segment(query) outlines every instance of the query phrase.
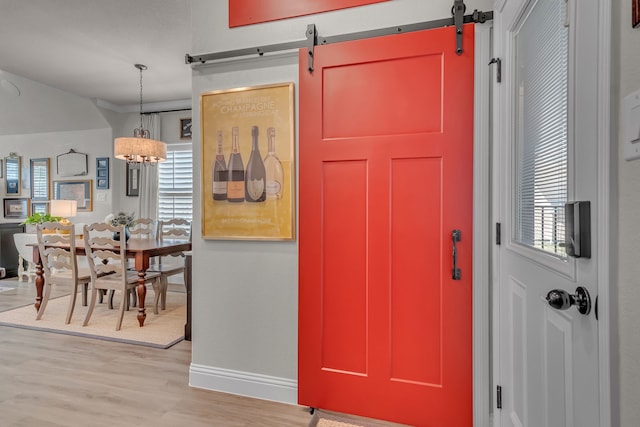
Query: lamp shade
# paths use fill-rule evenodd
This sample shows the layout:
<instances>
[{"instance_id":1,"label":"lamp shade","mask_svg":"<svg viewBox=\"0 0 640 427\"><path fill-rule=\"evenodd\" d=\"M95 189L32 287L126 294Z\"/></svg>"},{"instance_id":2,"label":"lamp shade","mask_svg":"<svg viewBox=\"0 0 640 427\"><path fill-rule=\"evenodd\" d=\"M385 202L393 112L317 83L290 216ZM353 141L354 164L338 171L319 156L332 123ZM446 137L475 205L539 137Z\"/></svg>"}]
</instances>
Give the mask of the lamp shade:
<instances>
[{"instance_id":1,"label":"lamp shade","mask_svg":"<svg viewBox=\"0 0 640 427\"><path fill-rule=\"evenodd\" d=\"M149 163L162 162L166 160L166 144L160 141L147 138L130 137L115 138L114 151L114 157L119 159L137 163Z\"/></svg>"},{"instance_id":2,"label":"lamp shade","mask_svg":"<svg viewBox=\"0 0 640 427\"><path fill-rule=\"evenodd\" d=\"M77 212L77 200L51 200L50 205L50 212L52 216L67 218L76 216Z\"/></svg>"}]
</instances>

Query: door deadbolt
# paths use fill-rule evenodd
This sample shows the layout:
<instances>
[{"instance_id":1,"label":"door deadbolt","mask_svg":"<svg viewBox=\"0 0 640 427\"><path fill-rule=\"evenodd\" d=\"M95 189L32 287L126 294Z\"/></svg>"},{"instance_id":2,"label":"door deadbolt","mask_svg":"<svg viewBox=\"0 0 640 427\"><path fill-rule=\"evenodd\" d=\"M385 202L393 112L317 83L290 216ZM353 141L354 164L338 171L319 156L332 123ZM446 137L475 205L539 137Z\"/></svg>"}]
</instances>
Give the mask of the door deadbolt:
<instances>
[{"instance_id":1,"label":"door deadbolt","mask_svg":"<svg viewBox=\"0 0 640 427\"><path fill-rule=\"evenodd\" d=\"M549 305L554 308L560 310L565 310L569 308L573 305L575 305L580 314L587 315L590 313L591 307L591 299L588 290L582 286L576 287L576 293L572 295L565 291L558 289L552 290L547 294L546 299Z\"/></svg>"}]
</instances>

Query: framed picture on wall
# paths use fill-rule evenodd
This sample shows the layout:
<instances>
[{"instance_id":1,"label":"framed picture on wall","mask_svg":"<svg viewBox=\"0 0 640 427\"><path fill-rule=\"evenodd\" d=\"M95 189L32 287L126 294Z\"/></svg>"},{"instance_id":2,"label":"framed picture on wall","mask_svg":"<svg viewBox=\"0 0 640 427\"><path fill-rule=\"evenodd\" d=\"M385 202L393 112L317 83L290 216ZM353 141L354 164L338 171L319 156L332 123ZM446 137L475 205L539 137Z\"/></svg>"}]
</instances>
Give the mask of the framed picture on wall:
<instances>
[{"instance_id":1,"label":"framed picture on wall","mask_svg":"<svg viewBox=\"0 0 640 427\"><path fill-rule=\"evenodd\" d=\"M31 194L31 201L45 201L50 199L50 158L32 158L30 161L30 172Z\"/></svg>"},{"instance_id":2,"label":"framed picture on wall","mask_svg":"<svg viewBox=\"0 0 640 427\"><path fill-rule=\"evenodd\" d=\"M202 233L204 239L247 240L295 240L295 171L293 102L294 96L294 82L217 91L201 94L202 127ZM248 114L257 111L261 114ZM227 159L229 168L224 164Z\"/></svg>"},{"instance_id":3,"label":"framed picture on wall","mask_svg":"<svg viewBox=\"0 0 640 427\"><path fill-rule=\"evenodd\" d=\"M22 167L21 160L21 156L16 155L15 153L11 153L10 155L4 158L5 193L6 195L13 196L21 196L22 180L21 171Z\"/></svg>"},{"instance_id":4,"label":"framed picture on wall","mask_svg":"<svg viewBox=\"0 0 640 427\"><path fill-rule=\"evenodd\" d=\"M140 174L140 165L131 166L128 162L126 165L126 196L130 196L135 197L139 196Z\"/></svg>"},{"instance_id":5,"label":"framed picture on wall","mask_svg":"<svg viewBox=\"0 0 640 427\"><path fill-rule=\"evenodd\" d=\"M31 205L31 214L29 215L37 213L44 215L49 213L49 203L47 202L32 202Z\"/></svg>"},{"instance_id":6,"label":"framed picture on wall","mask_svg":"<svg viewBox=\"0 0 640 427\"><path fill-rule=\"evenodd\" d=\"M83 212L92 211L92 180L83 180L79 181L53 181L54 197L55 200L77 200L77 212Z\"/></svg>"},{"instance_id":7,"label":"framed picture on wall","mask_svg":"<svg viewBox=\"0 0 640 427\"><path fill-rule=\"evenodd\" d=\"M191 132L192 124L192 118L181 118L180 121L180 139L191 139L192 135L192 130Z\"/></svg>"},{"instance_id":8,"label":"framed picture on wall","mask_svg":"<svg viewBox=\"0 0 640 427\"><path fill-rule=\"evenodd\" d=\"M640 0L632 0L632 24L633 28L640 28Z\"/></svg>"},{"instance_id":9,"label":"framed picture on wall","mask_svg":"<svg viewBox=\"0 0 640 427\"><path fill-rule=\"evenodd\" d=\"M109 189L109 157L97 157L96 160L96 189Z\"/></svg>"},{"instance_id":10,"label":"framed picture on wall","mask_svg":"<svg viewBox=\"0 0 640 427\"><path fill-rule=\"evenodd\" d=\"M4 218L23 219L29 216L29 198L21 198L19 199L4 199Z\"/></svg>"}]
</instances>

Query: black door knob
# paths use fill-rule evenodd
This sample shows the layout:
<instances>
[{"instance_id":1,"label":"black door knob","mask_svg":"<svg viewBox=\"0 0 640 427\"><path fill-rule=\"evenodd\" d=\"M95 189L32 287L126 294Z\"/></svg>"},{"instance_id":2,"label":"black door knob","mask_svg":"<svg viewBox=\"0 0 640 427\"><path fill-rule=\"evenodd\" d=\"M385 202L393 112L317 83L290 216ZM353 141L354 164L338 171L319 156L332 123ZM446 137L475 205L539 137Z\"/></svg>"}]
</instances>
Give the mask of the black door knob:
<instances>
[{"instance_id":1,"label":"black door knob","mask_svg":"<svg viewBox=\"0 0 640 427\"><path fill-rule=\"evenodd\" d=\"M549 305L554 308L560 310L565 310L569 308L573 305L575 305L580 313L584 315L589 315L591 308L591 298L586 288L580 286L576 289L576 293L572 295L565 291L560 289L556 289L548 292L546 299Z\"/></svg>"}]
</instances>

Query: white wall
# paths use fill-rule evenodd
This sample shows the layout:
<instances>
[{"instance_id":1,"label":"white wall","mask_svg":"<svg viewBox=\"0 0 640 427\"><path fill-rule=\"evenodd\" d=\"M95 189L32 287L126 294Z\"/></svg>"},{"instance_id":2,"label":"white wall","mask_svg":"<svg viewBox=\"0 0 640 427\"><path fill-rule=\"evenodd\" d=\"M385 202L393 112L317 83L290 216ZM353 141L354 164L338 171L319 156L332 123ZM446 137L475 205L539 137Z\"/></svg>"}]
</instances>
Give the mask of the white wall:
<instances>
[{"instance_id":1,"label":"white wall","mask_svg":"<svg viewBox=\"0 0 640 427\"><path fill-rule=\"evenodd\" d=\"M95 106L92 100L67 93L62 91L4 71L0 69L0 135L73 131L105 128L109 127L107 122Z\"/></svg>"},{"instance_id":2,"label":"white wall","mask_svg":"<svg viewBox=\"0 0 640 427\"><path fill-rule=\"evenodd\" d=\"M618 291L619 353L619 391L619 409L616 405L617 400L614 395L614 410L620 409L620 426L640 426L640 408L638 394L640 387L640 331L638 327L640 316L640 263L637 259L640 255L640 174L640 161L625 161L622 156L622 126L618 119L612 123L618 125L619 167L618 171L619 219L618 272L619 270ZM624 0L620 2L613 2L615 6L613 28L618 31L613 37L620 43L616 53L620 68L614 76L619 77L618 99L614 98L618 103L627 95L640 89L640 29L631 29L631 0Z\"/></svg>"},{"instance_id":3,"label":"white wall","mask_svg":"<svg viewBox=\"0 0 640 427\"><path fill-rule=\"evenodd\" d=\"M297 398L297 242L205 241L201 239L200 183L197 179L194 190L194 216L193 338L190 383L195 386L295 403ZM192 0L193 55L271 44L304 39L307 24L315 23L320 37L451 17L452 2L448 0L398 0L362 7L231 29L227 25L227 2L213 2L206 0ZM193 139L200 141L200 93L214 90L292 81L296 84L296 99L298 76L297 55L292 53L225 61L221 63L193 67ZM492 0L467 1L467 14L474 9L491 10ZM194 143L194 176L200 177L200 146Z\"/></svg>"}]
</instances>

